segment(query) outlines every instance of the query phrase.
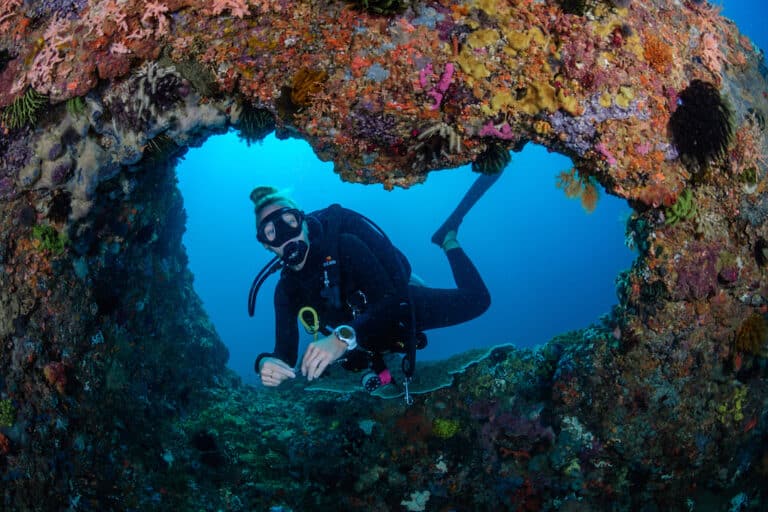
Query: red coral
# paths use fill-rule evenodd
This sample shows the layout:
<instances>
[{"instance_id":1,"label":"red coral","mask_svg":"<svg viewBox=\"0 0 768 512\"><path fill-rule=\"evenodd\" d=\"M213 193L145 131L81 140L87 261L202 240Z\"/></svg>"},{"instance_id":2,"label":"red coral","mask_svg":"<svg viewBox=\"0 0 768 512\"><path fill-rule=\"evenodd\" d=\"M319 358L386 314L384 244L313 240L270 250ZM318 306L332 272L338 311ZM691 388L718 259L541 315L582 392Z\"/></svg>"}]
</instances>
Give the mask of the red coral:
<instances>
[{"instance_id":1,"label":"red coral","mask_svg":"<svg viewBox=\"0 0 768 512\"><path fill-rule=\"evenodd\" d=\"M5 454L9 453L10 449L10 442L8 438L8 437L1 433L0 434L0 454Z\"/></svg>"},{"instance_id":2,"label":"red coral","mask_svg":"<svg viewBox=\"0 0 768 512\"><path fill-rule=\"evenodd\" d=\"M49 385L54 386L60 394L64 394L67 384L66 367L64 363L60 362L50 362L43 368L44 375Z\"/></svg>"},{"instance_id":3,"label":"red coral","mask_svg":"<svg viewBox=\"0 0 768 512\"><path fill-rule=\"evenodd\" d=\"M132 59L129 54L110 51L105 51L94 54L94 59L97 64L97 68L99 77L107 80L126 75L130 72Z\"/></svg>"}]
</instances>

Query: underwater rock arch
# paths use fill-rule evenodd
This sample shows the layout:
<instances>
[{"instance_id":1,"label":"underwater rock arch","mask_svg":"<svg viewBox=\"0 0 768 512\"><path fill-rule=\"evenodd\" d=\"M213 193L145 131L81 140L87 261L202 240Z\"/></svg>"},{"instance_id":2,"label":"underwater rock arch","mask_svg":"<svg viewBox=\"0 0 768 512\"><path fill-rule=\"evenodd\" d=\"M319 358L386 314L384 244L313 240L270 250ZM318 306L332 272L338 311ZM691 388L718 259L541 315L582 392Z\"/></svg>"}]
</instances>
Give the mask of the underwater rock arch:
<instances>
[{"instance_id":1,"label":"underwater rock arch","mask_svg":"<svg viewBox=\"0 0 768 512\"><path fill-rule=\"evenodd\" d=\"M430 503L490 509L510 502L549 505L573 494L597 507L616 499L628 509L645 500L680 508L692 481L720 493L742 490L759 500L757 479L766 468L765 354L766 264L766 68L762 55L706 2L408 1L154 0L46 2L36 6L13 0L0 7L0 202L0 257L5 270L0 276L0 370L0 453L5 505L25 509L54 509L91 501L103 509L148 508L190 499L173 475L175 458L193 464L187 447L198 449L204 467L226 483L235 479L210 427L187 416L192 409L227 433L239 423L214 403L239 396L244 416L249 395L225 371L226 353L194 293L181 244L183 208L173 181L173 163L186 149L234 126L254 141L275 128L280 136L305 138L344 180L395 187L422 182L428 172L474 162L478 171L495 172L507 153L533 140L574 159L573 189L598 182L607 192L627 199L636 211L627 228L640 256L621 278L618 307L603 324L553 341L539 352L497 350L399 420L402 411L361 398L359 403L381 409L375 421L420 435L412 452L391 455L423 469L415 489L398 480L380 499L417 511L429 498L428 487L443 489ZM483 454L473 464L510 475L497 496L469 477L452 487L426 469L441 455L461 474L463 451L435 445L453 438ZM303 475L355 510L350 489L370 489L381 474L361 471L365 478L330 488L330 474L316 467ZM288 447L281 454L263 446L271 465L287 470L303 456ZM289 421L270 395L258 409ZM278 494L260 488L253 506L277 502ZM353 452L366 442L350 431L341 439ZM326 411L318 406L318 421L305 427L320 436ZM311 502L309 489L295 499L279 498L294 507ZM164 484L173 489L173 498L145 491ZM266 463L240 457L257 475ZM463 503L456 488L479 501ZM224 499L210 488L209 503Z\"/></svg>"}]
</instances>

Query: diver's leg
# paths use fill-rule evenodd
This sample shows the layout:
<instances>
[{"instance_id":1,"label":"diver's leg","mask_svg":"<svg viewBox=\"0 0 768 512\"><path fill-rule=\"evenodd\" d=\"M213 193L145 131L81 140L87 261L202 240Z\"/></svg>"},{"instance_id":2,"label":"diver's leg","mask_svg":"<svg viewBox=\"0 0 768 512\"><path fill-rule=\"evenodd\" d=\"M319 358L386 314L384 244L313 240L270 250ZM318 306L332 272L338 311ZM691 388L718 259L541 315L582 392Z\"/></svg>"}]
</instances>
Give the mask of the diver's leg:
<instances>
[{"instance_id":1,"label":"diver's leg","mask_svg":"<svg viewBox=\"0 0 768 512\"><path fill-rule=\"evenodd\" d=\"M411 297L415 310L418 331L440 327L444 327L465 322L479 316L489 308L491 299L487 288L475 266L463 250L458 246L446 251L457 288L451 289L444 289L410 286Z\"/></svg>"},{"instance_id":2,"label":"diver's leg","mask_svg":"<svg viewBox=\"0 0 768 512\"><path fill-rule=\"evenodd\" d=\"M453 230L455 240L455 234L464 218L464 217L482 196L498 179L501 175L501 172L493 175L488 175L482 174L478 177L462 199L456 208L432 236L431 241L435 244L442 247L446 239L446 235Z\"/></svg>"}]
</instances>

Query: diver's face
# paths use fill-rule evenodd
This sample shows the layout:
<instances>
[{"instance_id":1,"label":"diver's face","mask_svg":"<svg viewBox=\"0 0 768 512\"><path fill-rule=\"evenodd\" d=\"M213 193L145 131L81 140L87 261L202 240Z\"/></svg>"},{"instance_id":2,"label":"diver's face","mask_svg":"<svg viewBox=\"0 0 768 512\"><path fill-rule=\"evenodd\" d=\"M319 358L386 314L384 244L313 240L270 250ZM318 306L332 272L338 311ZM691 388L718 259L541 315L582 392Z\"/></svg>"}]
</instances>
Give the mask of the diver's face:
<instances>
[{"instance_id":1,"label":"diver's face","mask_svg":"<svg viewBox=\"0 0 768 512\"><path fill-rule=\"evenodd\" d=\"M308 256L309 243L307 229L301 212L282 203L275 203L265 207L259 212L257 226L257 238L267 250L272 252L285 261L289 268L297 271L302 269Z\"/></svg>"}]
</instances>

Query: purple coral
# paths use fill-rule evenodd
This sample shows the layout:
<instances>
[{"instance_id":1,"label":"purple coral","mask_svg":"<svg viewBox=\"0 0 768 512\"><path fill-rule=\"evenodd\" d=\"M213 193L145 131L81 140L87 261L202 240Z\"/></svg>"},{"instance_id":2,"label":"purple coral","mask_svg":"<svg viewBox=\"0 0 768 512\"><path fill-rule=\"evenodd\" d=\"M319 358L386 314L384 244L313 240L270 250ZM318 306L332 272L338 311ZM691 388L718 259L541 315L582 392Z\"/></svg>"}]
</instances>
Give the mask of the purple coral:
<instances>
[{"instance_id":1,"label":"purple coral","mask_svg":"<svg viewBox=\"0 0 768 512\"><path fill-rule=\"evenodd\" d=\"M17 171L27 163L31 153L30 149L28 145L29 130L22 130L13 138L0 138L0 175L4 173L7 174L14 171Z\"/></svg>"},{"instance_id":2,"label":"purple coral","mask_svg":"<svg viewBox=\"0 0 768 512\"><path fill-rule=\"evenodd\" d=\"M0 200L5 200L10 198L14 196L16 192L15 184L14 180L8 177L0 178Z\"/></svg>"},{"instance_id":3,"label":"purple coral","mask_svg":"<svg viewBox=\"0 0 768 512\"><path fill-rule=\"evenodd\" d=\"M580 117L573 117L560 110L552 114L549 118L549 122L554 131L564 136L564 143L566 147L582 157L588 150L592 149L597 133L596 127L608 120L618 120L632 118L646 121L649 117L648 112L639 110L638 101L633 101L626 107L621 107L615 104L605 107L600 104L600 95L595 95L583 104L584 112Z\"/></svg>"},{"instance_id":4,"label":"purple coral","mask_svg":"<svg viewBox=\"0 0 768 512\"><path fill-rule=\"evenodd\" d=\"M72 175L73 167L73 163L70 158L66 158L54 168L51 175L51 179L52 183L56 185L60 184L64 182Z\"/></svg>"},{"instance_id":5,"label":"purple coral","mask_svg":"<svg viewBox=\"0 0 768 512\"><path fill-rule=\"evenodd\" d=\"M499 449L529 452L536 446L554 444L556 436L552 428L544 425L538 412L524 414L520 411L505 411L501 410L498 402L478 401L470 406L471 417L476 420L486 420L480 431L480 441L487 453L494 459Z\"/></svg>"},{"instance_id":6,"label":"purple coral","mask_svg":"<svg viewBox=\"0 0 768 512\"><path fill-rule=\"evenodd\" d=\"M12 197L17 193L15 178L21 168L25 166L30 157L31 153L27 143L29 135L29 129L23 129L13 138L0 138L0 200L4 200Z\"/></svg>"},{"instance_id":7,"label":"purple coral","mask_svg":"<svg viewBox=\"0 0 768 512\"><path fill-rule=\"evenodd\" d=\"M398 145L401 141L396 132L396 122L394 116L378 112L373 112L366 110L355 110L349 115L352 122L352 129L357 137L364 139L384 148L391 148Z\"/></svg>"},{"instance_id":8,"label":"purple coral","mask_svg":"<svg viewBox=\"0 0 768 512\"><path fill-rule=\"evenodd\" d=\"M699 243L693 243L690 248L687 256L679 261L677 265L678 278L674 293L674 297L678 300L701 300L715 293L717 286L717 279L718 273L716 268L718 256L716 248Z\"/></svg>"},{"instance_id":9,"label":"purple coral","mask_svg":"<svg viewBox=\"0 0 768 512\"><path fill-rule=\"evenodd\" d=\"M87 0L41 0L43 1L31 2L30 12L30 16L34 18L45 18L58 15L59 17L73 19L79 17L80 12L84 9L87 4Z\"/></svg>"}]
</instances>

